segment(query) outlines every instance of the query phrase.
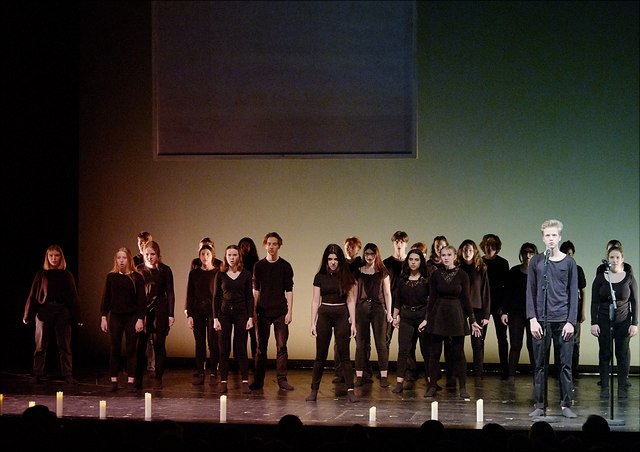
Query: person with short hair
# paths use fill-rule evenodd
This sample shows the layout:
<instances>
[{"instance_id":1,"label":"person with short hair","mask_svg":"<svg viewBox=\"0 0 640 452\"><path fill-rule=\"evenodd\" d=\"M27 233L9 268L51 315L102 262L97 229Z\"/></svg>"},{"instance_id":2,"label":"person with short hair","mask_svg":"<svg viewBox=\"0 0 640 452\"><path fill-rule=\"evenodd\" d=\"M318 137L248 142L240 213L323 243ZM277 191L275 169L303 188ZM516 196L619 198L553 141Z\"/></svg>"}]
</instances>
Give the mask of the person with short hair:
<instances>
[{"instance_id":1,"label":"person with short hair","mask_svg":"<svg viewBox=\"0 0 640 452\"><path fill-rule=\"evenodd\" d=\"M560 368L558 378L560 386L560 404L563 416L569 418L577 417L576 413L571 409L573 386L571 365L574 343L574 334L578 311L578 279L577 264L572 257L559 250L563 225L558 219L545 220L540 229L545 247L545 252L532 257L528 267L527 304L527 314L533 339L533 347L535 363L533 394L536 408L528 415L532 417L544 416L546 412L546 375L550 349L552 340L555 348L559 348Z\"/></svg>"},{"instance_id":2,"label":"person with short hair","mask_svg":"<svg viewBox=\"0 0 640 452\"><path fill-rule=\"evenodd\" d=\"M283 242L281 236L276 232L269 232L264 236L263 243L268 255L255 264L253 274L253 293L255 302L254 321L257 325L257 347L254 370L254 379L249 388L257 394L262 393L266 371L267 359L267 351L271 325L273 327L276 344L276 370L278 385L281 390L290 391L295 388L287 381L288 361L287 343L289 335L289 325L292 320L294 273L291 264L278 255Z\"/></svg>"}]
</instances>

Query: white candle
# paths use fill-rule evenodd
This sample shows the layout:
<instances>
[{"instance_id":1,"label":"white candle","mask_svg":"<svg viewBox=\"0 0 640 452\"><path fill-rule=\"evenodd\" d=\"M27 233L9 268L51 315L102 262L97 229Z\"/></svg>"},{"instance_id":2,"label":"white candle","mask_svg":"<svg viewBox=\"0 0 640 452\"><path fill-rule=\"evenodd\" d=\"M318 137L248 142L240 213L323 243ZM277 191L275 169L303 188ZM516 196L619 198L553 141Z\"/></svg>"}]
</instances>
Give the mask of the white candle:
<instances>
[{"instance_id":1,"label":"white candle","mask_svg":"<svg viewBox=\"0 0 640 452\"><path fill-rule=\"evenodd\" d=\"M0 416L4 415L3 414L3 407L4 395L2 394L0 394Z\"/></svg>"},{"instance_id":2,"label":"white candle","mask_svg":"<svg viewBox=\"0 0 640 452\"><path fill-rule=\"evenodd\" d=\"M371 406L369 412L369 421L371 422L375 422L376 420L376 418L377 410L375 406Z\"/></svg>"},{"instance_id":3,"label":"white candle","mask_svg":"<svg viewBox=\"0 0 640 452\"><path fill-rule=\"evenodd\" d=\"M438 403L437 401L433 401L431 404L431 419L434 420L438 420Z\"/></svg>"},{"instance_id":4,"label":"white candle","mask_svg":"<svg viewBox=\"0 0 640 452\"><path fill-rule=\"evenodd\" d=\"M152 416L152 408L151 404L152 400L151 393L147 392L145 394L145 420L150 420Z\"/></svg>"},{"instance_id":5,"label":"white candle","mask_svg":"<svg viewBox=\"0 0 640 452\"><path fill-rule=\"evenodd\" d=\"M477 419L476 419L479 423L483 422L483 415L484 417L483 408L483 399L478 399L476 403L477 409Z\"/></svg>"},{"instance_id":6,"label":"white candle","mask_svg":"<svg viewBox=\"0 0 640 452\"><path fill-rule=\"evenodd\" d=\"M99 405L99 419L106 419L106 401L104 400L100 400Z\"/></svg>"},{"instance_id":7,"label":"white candle","mask_svg":"<svg viewBox=\"0 0 640 452\"><path fill-rule=\"evenodd\" d=\"M36 404L36 402L34 401L29 401L28 403L28 407L34 407Z\"/></svg>"},{"instance_id":8,"label":"white candle","mask_svg":"<svg viewBox=\"0 0 640 452\"><path fill-rule=\"evenodd\" d=\"M220 422L224 424L227 420L227 396L225 395L221 395L220 398Z\"/></svg>"},{"instance_id":9,"label":"white candle","mask_svg":"<svg viewBox=\"0 0 640 452\"><path fill-rule=\"evenodd\" d=\"M63 392L59 391L56 394L56 414L59 419L63 416Z\"/></svg>"}]
</instances>

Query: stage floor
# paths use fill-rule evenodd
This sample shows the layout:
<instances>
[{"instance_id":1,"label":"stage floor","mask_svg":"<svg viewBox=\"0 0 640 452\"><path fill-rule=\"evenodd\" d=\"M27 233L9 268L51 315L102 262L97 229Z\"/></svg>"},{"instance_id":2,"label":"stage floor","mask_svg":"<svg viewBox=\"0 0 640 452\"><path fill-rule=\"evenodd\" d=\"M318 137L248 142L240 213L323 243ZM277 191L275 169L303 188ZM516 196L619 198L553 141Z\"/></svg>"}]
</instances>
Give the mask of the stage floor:
<instances>
[{"instance_id":1,"label":"stage floor","mask_svg":"<svg viewBox=\"0 0 640 452\"><path fill-rule=\"evenodd\" d=\"M355 390L361 401L353 404L347 401L344 385L330 383L334 376L333 369L326 369L316 403L304 401L310 390L311 369L294 369L289 372L289 381L296 389L288 392L278 389L274 369L268 369L263 395L241 395L239 375L230 375L227 397L227 424L276 424L284 414L295 414L308 426L350 426L354 424L384 427L419 427L423 422L432 418L432 401L438 401L437 417L447 428L480 429L485 423L497 423L509 430L528 430L534 421L527 415L532 409L532 384L530 375L517 376L515 385L510 385L493 375L484 376L482 387L475 387L470 377L467 389L471 396L471 401L460 400L458 390L444 389L433 399L424 398L425 380L418 381L414 390L406 390L401 394L391 393L396 378L391 372L390 387L381 389L378 379ZM55 378L39 384L30 384L30 374L0 372L0 392L3 396L2 415L19 417L31 401L48 407L55 412L57 408L57 392L62 391L63 418L98 419L100 400L106 401L106 419L145 420L145 392L151 393L151 420L159 421L167 419L182 422L220 423L220 394L217 388L208 384L208 376L203 386L192 386L192 369L170 368L165 372L163 390L153 390L151 380L145 377L144 388L136 393L128 393L122 378L117 393L109 392L110 384L107 375L96 377L86 373L77 375L78 385L68 385ZM601 400L597 376L582 376L575 384L575 419L563 418L559 407L557 379L549 378L547 416L556 431L579 431L589 414L598 414L612 421L611 431L640 432L640 378L633 376L628 399L619 401L615 396L612 417L609 400ZM477 399L483 399L483 414L481 423L477 421ZM370 422L370 408L376 406L376 422Z\"/></svg>"}]
</instances>

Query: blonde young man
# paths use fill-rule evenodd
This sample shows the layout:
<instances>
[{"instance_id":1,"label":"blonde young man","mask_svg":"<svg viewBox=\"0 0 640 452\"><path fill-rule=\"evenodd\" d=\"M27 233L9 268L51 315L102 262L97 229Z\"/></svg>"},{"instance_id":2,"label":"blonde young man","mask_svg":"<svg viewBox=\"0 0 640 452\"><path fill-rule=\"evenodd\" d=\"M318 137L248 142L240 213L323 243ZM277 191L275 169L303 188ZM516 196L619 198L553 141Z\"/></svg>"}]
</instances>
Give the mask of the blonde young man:
<instances>
[{"instance_id":1,"label":"blonde young man","mask_svg":"<svg viewBox=\"0 0 640 452\"><path fill-rule=\"evenodd\" d=\"M559 350L560 366L558 378L559 382L562 413L563 417L574 418L578 416L571 410L573 385L572 376L572 359L574 344L574 335L578 312L578 272L575 259L559 250L563 225L559 220L549 219L541 225L542 239L545 246L545 251L532 257L528 269L526 304L527 314L533 339L533 348L535 364L534 371L534 391L535 409L529 415L533 417L545 416L547 403L545 399L546 371L551 343Z\"/></svg>"}]
</instances>

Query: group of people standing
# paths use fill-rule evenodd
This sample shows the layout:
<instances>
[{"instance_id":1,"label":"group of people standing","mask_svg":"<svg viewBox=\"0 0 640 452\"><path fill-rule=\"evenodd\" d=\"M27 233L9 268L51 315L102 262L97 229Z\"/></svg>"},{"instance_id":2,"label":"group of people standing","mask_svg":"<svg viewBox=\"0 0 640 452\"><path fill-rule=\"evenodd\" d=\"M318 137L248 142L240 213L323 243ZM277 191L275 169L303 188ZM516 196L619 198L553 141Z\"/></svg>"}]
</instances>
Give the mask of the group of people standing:
<instances>
[{"instance_id":1,"label":"group of people standing","mask_svg":"<svg viewBox=\"0 0 640 452\"><path fill-rule=\"evenodd\" d=\"M455 249L443 235L435 237L429 250L424 242L416 242L407 253L408 235L401 230L392 234L393 254L384 260L376 243L362 244L357 237L347 237L343 246L333 243L325 248L313 285L310 332L317 342L308 401L316 401L333 335L336 382L344 382L349 402L359 401L353 389L372 382L371 345L375 344L380 387L389 387L389 348L395 329L398 343L397 372L393 393L411 389L420 372L416 363L416 348L419 343L427 389L424 397L436 397L442 370L448 387L458 387L461 399L470 399L466 386L467 364L464 351L465 337L470 335L473 354L472 372L476 386L482 384L485 339L491 316L496 330L501 379L513 384L525 336L534 378L535 417L543 414L547 403L544 399L550 345L553 341L564 416L574 417L571 407L572 380L577 372L579 325L584 319L585 276L572 256L576 249L571 242L561 243L562 222L550 219L540 226L546 251L539 253L536 245L526 241L519 250L520 264L510 268L507 260L498 255L503 245L496 234L486 234L479 245L467 238ZM210 372L209 384L226 393L231 352L238 364L243 393L262 394L267 364L267 347L272 327L276 345L276 374L280 390L294 390L287 379L288 356L287 347L293 304L293 267L278 254L283 240L277 232L269 232L262 241L267 256L260 260L254 241L247 237L225 248L222 261L216 258L214 241L204 237L190 268L184 312L195 339L195 364L194 385L204 385L207 367ZM161 389L166 363L166 338L175 321L175 295L172 269L162 261L160 248L147 231L138 235L139 254L135 257L126 246L116 250L112 271L107 274L101 306L101 329L110 336L110 367L111 389L117 391L123 336L128 391L140 390L149 358L154 361L153 389ZM599 268L592 286L591 333L598 337L602 395L609 395L610 343L614 340L618 369L618 397L625 397L630 360L629 339L637 334L637 284L618 241L609 242L605 264ZM36 319L36 350L34 354L34 383L42 380L49 337L55 332L64 378L73 383L70 342L72 322L79 322L78 297L73 275L68 271L61 248L55 245L46 250L44 268L36 275L25 308L24 323ZM249 384L248 344L255 362L253 383ZM350 360L350 340L356 338L355 361Z\"/></svg>"}]
</instances>

